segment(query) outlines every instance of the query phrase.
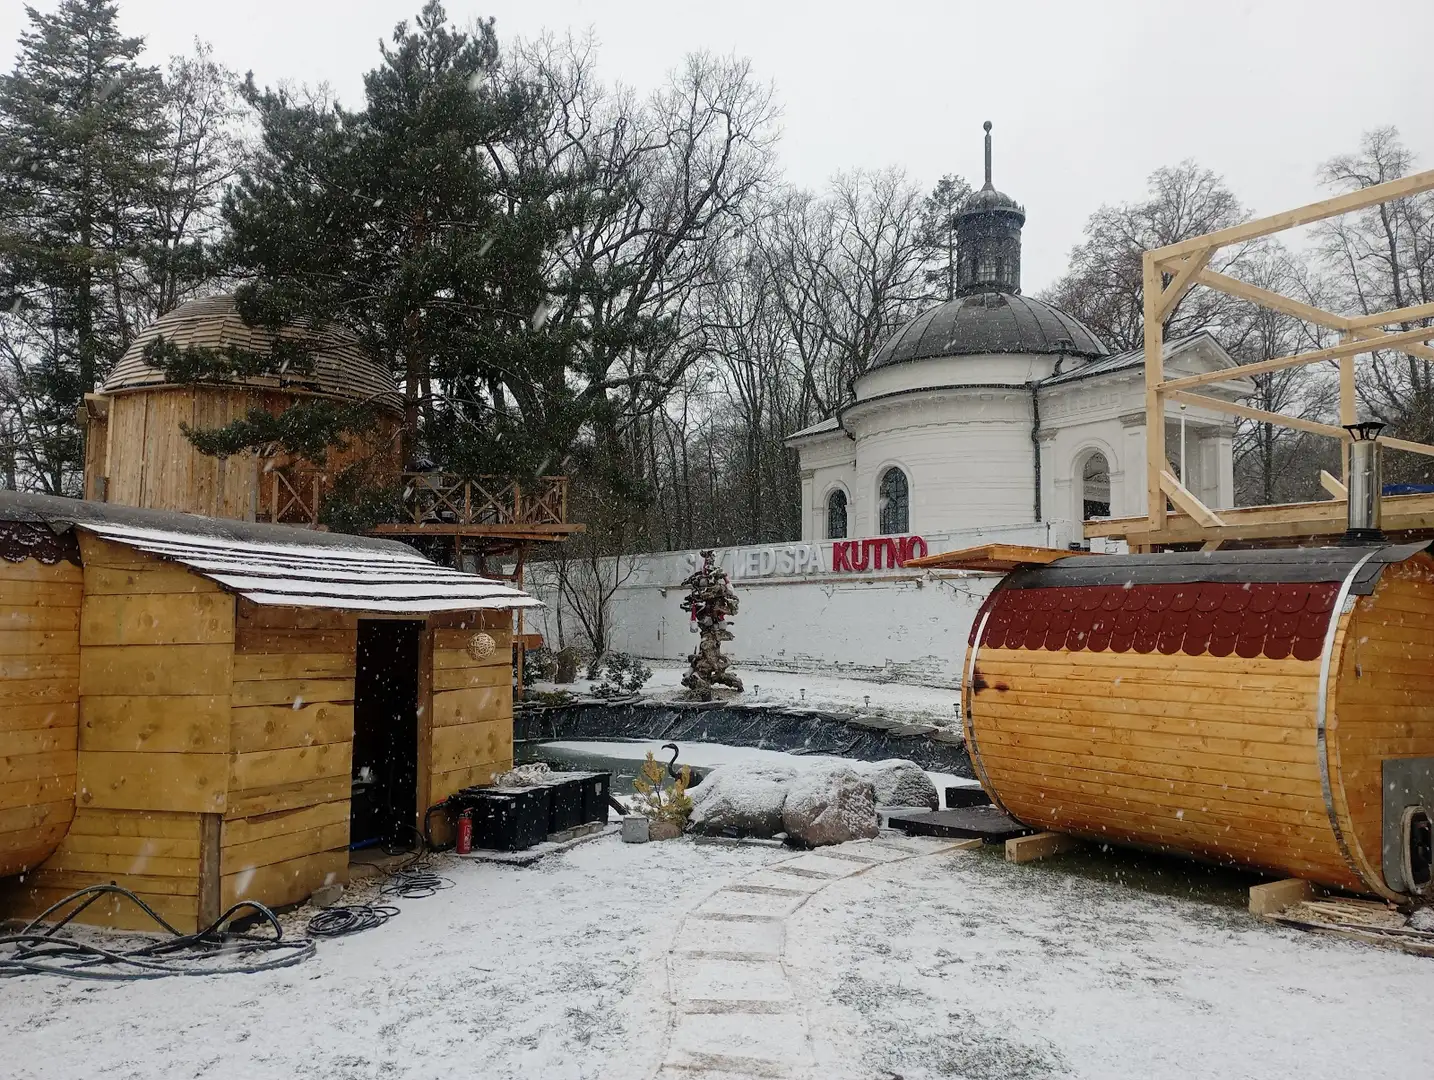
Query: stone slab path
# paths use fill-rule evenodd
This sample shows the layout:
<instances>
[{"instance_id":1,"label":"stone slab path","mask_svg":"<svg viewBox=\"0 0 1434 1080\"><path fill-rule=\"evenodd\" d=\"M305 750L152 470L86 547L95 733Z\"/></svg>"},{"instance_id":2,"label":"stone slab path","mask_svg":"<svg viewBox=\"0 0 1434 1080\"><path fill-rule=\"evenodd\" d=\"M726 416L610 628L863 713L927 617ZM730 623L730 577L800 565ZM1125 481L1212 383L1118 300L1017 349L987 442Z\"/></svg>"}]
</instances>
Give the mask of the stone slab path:
<instances>
[{"instance_id":1,"label":"stone slab path","mask_svg":"<svg viewBox=\"0 0 1434 1080\"><path fill-rule=\"evenodd\" d=\"M666 957L666 1004L668 1019L658 1080L811 1080L816 1062L806 1011L785 964L788 918L827 885L894 862L960 850L972 842L884 834L880 837L802 853L764 866L713 892L683 917Z\"/></svg>"}]
</instances>

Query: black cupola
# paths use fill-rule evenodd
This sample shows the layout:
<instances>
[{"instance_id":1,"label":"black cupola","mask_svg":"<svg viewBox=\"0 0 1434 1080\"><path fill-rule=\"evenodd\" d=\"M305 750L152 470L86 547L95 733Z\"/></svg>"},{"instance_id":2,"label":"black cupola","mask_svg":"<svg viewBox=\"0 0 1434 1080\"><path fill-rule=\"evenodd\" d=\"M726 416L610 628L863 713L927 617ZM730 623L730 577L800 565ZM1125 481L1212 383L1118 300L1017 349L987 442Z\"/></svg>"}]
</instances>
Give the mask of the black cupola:
<instances>
[{"instance_id":1,"label":"black cupola","mask_svg":"<svg viewBox=\"0 0 1434 1080\"><path fill-rule=\"evenodd\" d=\"M984 123L985 137L985 185L969 197L956 215L957 247L957 296L966 296L987 292L1020 294L1021 231L1025 220L1024 210L1011 198L995 189L992 180L992 156L991 121Z\"/></svg>"}]
</instances>

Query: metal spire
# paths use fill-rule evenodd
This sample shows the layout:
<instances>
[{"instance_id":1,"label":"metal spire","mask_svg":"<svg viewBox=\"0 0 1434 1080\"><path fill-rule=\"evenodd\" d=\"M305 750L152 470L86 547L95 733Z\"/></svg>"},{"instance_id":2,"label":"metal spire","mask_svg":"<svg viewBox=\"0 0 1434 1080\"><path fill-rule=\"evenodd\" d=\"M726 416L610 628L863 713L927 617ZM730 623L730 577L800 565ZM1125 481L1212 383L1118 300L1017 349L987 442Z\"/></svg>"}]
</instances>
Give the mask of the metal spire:
<instances>
[{"instance_id":1,"label":"metal spire","mask_svg":"<svg viewBox=\"0 0 1434 1080\"><path fill-rule=\"evenodd\" d=\"M992 121L986 120L983 125L985 133L985 179L984 188L988 190L994 190L992 176L992 139L991 135Z\"/></svg>"}]
</instances>

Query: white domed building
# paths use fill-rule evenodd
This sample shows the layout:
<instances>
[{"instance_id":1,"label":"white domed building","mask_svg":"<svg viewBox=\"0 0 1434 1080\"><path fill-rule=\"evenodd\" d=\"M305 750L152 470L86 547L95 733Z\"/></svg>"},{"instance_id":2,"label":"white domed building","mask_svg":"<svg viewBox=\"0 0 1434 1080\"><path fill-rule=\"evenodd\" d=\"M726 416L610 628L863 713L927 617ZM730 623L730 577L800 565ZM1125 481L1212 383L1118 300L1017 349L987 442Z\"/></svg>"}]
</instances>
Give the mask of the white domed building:
<instances>
[{"instance_id":1,"label":"white domed building","mask_svg":"<svg viewBox=\"0 0 1434 1080\"><path fill-rule=\"evenodd\" d=\"M957 295L908 321L880 348L855 386L855 400L836 415L790 436L787 442L799 452L802 472L803 542L917 533L945 548L938 535L988 533L991 540L1020 525L1025 543L1044 525L1046 543L1061 546L1080 540L1082 519L1145 513L1145 429L1143 355L1140 349L1114 355L1087 326L1054 306L1021 294L1020 261L1024 209L992 186L990 126L987 122L985 184L958 214ZM1233 505L1232 427L1227 417L1207 410L1170 408L1166 443L1179 473L1184 422L1185 484L1205 505L1215 508ZM1210 334L1201 332L1165 344L1165 368L1170 377L1233 367L1235 363ZM1212 394L1238 400L1252 390L1245 379L1206 388Z\"/></svg>"}]
</instances>

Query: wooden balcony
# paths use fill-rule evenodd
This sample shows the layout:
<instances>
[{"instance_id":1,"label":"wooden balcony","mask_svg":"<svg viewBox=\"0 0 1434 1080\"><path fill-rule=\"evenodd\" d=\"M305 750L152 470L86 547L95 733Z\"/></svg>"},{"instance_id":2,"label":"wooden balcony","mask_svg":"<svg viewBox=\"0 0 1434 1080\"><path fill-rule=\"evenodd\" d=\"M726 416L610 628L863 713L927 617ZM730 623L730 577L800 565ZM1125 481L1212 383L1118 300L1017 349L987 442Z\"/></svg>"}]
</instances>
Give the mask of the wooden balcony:
<instances>
[{"instance_id":1,"label":"wooden balcony","mask_svg":"<svg viewBox=\"0 0 1434 1080\"><path fill-rule=\"evenodd\" d=\"M410 472L402 474L403 517L370 530L377 536L446 536L513 541L560 541L584 528L567 520L567 476L543 476L528 486L508 477L486 476L467 478L440 472ZM259 520L316 528L329 481L322 473L273 468L261 476Z\"/></svg>"}]
</instances>

